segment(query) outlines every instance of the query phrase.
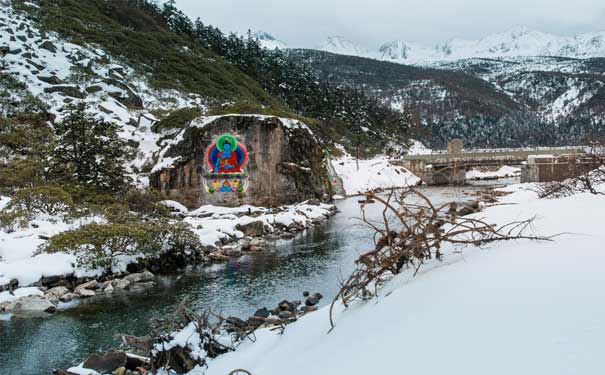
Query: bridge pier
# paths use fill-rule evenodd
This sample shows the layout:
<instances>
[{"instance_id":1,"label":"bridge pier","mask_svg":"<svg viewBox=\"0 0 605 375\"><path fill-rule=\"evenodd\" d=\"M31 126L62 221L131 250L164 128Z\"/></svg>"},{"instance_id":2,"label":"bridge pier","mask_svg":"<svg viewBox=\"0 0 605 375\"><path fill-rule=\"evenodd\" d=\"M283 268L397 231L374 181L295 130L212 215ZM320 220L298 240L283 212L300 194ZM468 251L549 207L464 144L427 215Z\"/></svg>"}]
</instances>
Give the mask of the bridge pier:
<instances>
[{"instance_id":1,"label":"bridge pier","mask_svg":"<svg viewBox=\"0 0 605 375\"><path fill-rule=\"evenodd\" d=\"M433 164L427 164L422 160L415 160L413 161L404 161L403 166L422 180L426 185L464 185L466 181L466 166L462 163L460 163L455 160L447 163Z\"/></svg>"}]
</instances>

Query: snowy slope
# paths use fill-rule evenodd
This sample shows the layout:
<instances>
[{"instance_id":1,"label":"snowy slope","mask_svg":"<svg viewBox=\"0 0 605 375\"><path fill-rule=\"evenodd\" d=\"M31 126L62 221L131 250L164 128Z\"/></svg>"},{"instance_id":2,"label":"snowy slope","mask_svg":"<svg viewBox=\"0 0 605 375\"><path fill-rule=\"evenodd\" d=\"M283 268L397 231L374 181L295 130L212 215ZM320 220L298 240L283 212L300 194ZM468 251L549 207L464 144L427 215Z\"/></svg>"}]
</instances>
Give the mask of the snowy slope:
<instances>
[{"instance_id":1,"label":"snowy slope","mask_svg":"<svg viewBox=\"0 0 605 375\"><path fill-rule=\"evenodd\" d=\"M357 160L349 155L342 158L331 160L335 171L342 181L345 192L347 196L362 194L370 190L414 186L419 185L422 180L404 168L391 164L386 157L380 156L373 159L363 160Z\"/></svg>"},{"instance_id":2,"label":"snowy slope","mask_svg":"<svg viewBox=\"0 0 605 375\"><path fill-rule=\"evenodd\" d=\"M122 129L120 137L138 143L140 152L132 166L139 168L151 159L152 153L158 150L157 142L160 136L151 131L151 125L157 120L148 112L154 110L166 110L187 107L205 107L205 100L198 95L179 92L175 90L154 90L148 85L146 77L137 75L133 68L109 55L104 50L90 46L80 46L64 40L55 34L39 30L25 13L14 11L9 3L0 7L0 60L2 71L24 85L27 91L47 105L47 110L59 120L65 115L65 108L67 104L87 103L89 112L106 121L119 124ZM0 107L0 114L7 110Z\"/></svg>"},{"instance_id":3,"label":"snowy slope","mask_svg":"<svg viewBox=\"0 0 605 375\"><path fill-rule=\"evenodd\" d=\"M210 363L208 370L194 370L190 374L223 375L238 367L255 374L345 374L350 375L410 373L415 374L598 374L604 372L602 338L605 333L605 323L601 318L605 312L605 304L601 287L605 283L602 223L597 218L605 209L605 199L594 195L582 194L559 200L538 200L534 193L521 190L517 185L518 192L503 199L508 205L495 206L478 215L500 224L537 215L536 230L542 233L570 232L552 242L519 241L499 244L484 250L466 248L462 254L450 254L443 263L434 264L413 278L409 272L399 275L389 282L377 299L355 304L343 312L340 304L336 309L336 328L329 334L328 308L303 317L300 321L287 327L283 336L267 330L256 331L256 343L246 342L235 352L220 357Z\"/></svg>"}]
</instances>

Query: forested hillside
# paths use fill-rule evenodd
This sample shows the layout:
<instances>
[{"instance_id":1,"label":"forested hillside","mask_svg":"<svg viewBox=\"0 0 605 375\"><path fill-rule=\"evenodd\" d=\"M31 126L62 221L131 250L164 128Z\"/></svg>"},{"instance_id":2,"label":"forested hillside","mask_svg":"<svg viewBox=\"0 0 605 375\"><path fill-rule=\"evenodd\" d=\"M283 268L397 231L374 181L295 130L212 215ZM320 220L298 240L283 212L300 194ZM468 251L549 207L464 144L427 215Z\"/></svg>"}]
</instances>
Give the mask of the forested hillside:
<instances>
[{"instance_id":1,"label":"forested hillside","mask_svg":"<svg viewBox=\"0 0 605 375\"><path fill-rule=\"evenodd\" d=\"M71 43L105 51L109 59L126 64L132 68L134 77L144 79L151 90L173 90L185 96L199 96L197 106L204 106L198 113L257 112L289 116L303 116L327 144L340 143L365 153L381 152L390 140L405 145L411 136L409 115L398 112L361 90L332 83L319 77L317 73L305 64L287 59L282 52L263 49L256 38L225 34L200 20L192 21L176 8L173 1L159 6L156 2L143 0L78 1L72 0L41 0L33 5L19 2L14 4L32 16L45 32L56 33ZM92 72L92 66L82 66L79 73L85 77Z\"/></svg>"},{"instance_id":2,"label":"forested hillside","mask_svg":"<svg viewBox=\"0 0 605 375\"><path fill-rule=\"evenodd\" d=\"M354 56L347 56L312 50L289 50L289 55L292 59L310 64L323 78L366 90L394 108L413 111L418 114L423 128L422 139L432 147L444 147L451 138L459 137L464 139L466 145L473 147L508 147L582 144L587 136L601 136L605 134L604 113L605 77L602 66L604 59L579 60L560 58L525 58L512 61L504 60L475 59L436 64L432 67L410 66Z\"/></svg>"}]
</instances>

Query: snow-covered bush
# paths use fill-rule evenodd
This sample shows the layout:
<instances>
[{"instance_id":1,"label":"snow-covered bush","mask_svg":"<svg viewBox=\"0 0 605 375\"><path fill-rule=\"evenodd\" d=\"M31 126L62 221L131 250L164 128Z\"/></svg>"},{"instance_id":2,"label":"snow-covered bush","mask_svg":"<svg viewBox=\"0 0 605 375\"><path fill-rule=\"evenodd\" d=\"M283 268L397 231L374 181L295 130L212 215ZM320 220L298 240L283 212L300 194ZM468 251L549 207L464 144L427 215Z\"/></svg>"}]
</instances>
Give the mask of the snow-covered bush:
<instances>
[{"instance_id":1,"label":"snow-covered bush","mask_svg":"<svg viewBox=\"0 0 605 375\"><path fill-rule=\"evenodd\" d=\"M14 194L8 208L25 211L30 215L41 214L56 215L70 211L73 207L73 201L70 195L59 187L51 186L40 186L31 188L21 189Z\"/></svg>"},{"instance_id":2,"label":"snow-covered bush","mask_svg":"<svg viewBox=\"0 0 605 375\"><path fill-rule=\"evenodd\" d=\"M27 212L20 210L0 210L0 229L8 232L12 232L20 228L26 227L28 222L27 217Z\"/></svg>"},{"instance_id":3,"label":"snow-covered bush","mask_svg":"<svg viewBox=\"0 0 605 375\"><path fill-rule=\"evenodd\" d=\"M75 255L79 266L91 269L103 268L109 272L116 264L121 256L157 256L165 252L178 252L187 254L201 247L198 239L185 223L171 223L159 221L154 222L142 222L127 224L89 224L78 229L64 232L51 237L49 241L41 246L40 251L51 253L61 252L70 253Z\"/></svg>"}]
</instances>

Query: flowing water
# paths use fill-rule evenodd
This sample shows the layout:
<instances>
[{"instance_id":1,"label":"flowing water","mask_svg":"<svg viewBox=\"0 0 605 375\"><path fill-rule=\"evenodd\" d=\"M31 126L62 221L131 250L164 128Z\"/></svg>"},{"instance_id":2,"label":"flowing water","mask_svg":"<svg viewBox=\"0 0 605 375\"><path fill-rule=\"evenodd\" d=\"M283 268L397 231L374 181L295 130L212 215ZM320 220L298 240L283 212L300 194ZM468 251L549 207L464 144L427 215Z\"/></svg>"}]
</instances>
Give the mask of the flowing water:
<instances>
[{"instance_id":1,"label":"flowing water","mask_svg":"<svg viewBox=\"0 0 605 375\"><path fill-rule=\"evenodd\" d=\"M262 307L273 308L283 299L294 300L303 299L301 291L320 292L325 296L321 305L328 304L337 292L339 278L349 273L358 254L371 248L371 232L359 222L359 196L336 202L339 212L326 226L313 228L288 241L277 241L263 254L247 255L224 264L194 269L172 277L163 277L157 287L139 294L114 295L110 298L98 298L86 301L74 308L59 311L49 318L0 320L0 375L40 375L51 374L54 368L64 369L81 362L89 353L106 351L119 345L118 334L146 335L150 319L172 314L176 305L186 296L194 309L212 308L215 312L246 318ZM471 200L467 193L480 188L469 186L460 188L448 187L444 188L428 187L421 190L436 203ZM381 209L376 203L366 206L370 217L378 215Z\"/></svg>"}]
</instances>

